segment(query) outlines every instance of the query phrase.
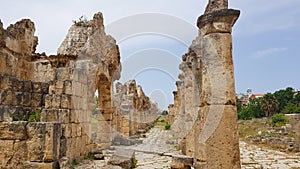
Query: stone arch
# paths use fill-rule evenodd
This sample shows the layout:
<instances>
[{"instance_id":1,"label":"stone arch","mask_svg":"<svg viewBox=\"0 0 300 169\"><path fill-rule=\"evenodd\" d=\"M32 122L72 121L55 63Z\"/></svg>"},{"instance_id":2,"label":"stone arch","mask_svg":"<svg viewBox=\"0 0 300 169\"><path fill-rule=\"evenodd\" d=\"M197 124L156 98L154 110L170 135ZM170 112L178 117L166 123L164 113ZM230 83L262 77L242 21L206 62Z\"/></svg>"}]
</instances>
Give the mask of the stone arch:
<instances>
[{"instance_id":1,"label":"stone arch","mask_svg":"<svg viewBox=\"0 0 300 169\"><path fill-rule=\"evenodd\" d=\"M111 83L108 78L103 74L101 74L97 77L96 88L98 91L98 106L100 110L103 109L110 109L112 106L111 89Z\"/></svg>"},{"instance_id":2,"label":"stone arch","mask_svg":"<svg viewBox=\"0 0 300 169\"><path fill-rule=\"evenodd\" d=\"M95 87L96 92L98 92L98 97L97 108L98 112L97 117L97 122L96 141L99 147L104 148L106 148L110 146L112 140L113 134L112 136L113 128L113 123L112 125L113 118L113 114L114 110L112 104L112 82L110 78L106 76L103 72L99 72L96 76Z\"/></svg>"}]
</instances>

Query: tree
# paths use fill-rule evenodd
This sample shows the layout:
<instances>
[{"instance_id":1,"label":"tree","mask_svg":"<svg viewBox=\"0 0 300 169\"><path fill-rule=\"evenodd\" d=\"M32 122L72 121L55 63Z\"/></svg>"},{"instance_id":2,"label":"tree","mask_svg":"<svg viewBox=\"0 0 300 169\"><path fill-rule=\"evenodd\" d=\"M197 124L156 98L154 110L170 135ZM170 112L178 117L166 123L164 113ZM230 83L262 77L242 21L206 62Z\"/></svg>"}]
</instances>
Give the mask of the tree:
<instances>
[{"instance_id":1,"label":"tree","mask_svg":"<svg viewBox=\"0 0 300 169\"><path fill-rule=\"evenodd\" d=\"M264 117L264 113L262 109L261 110L260 101L262 99L258 98L256 99L251 99L249 103L245 106L239 109L238 110L238 119L245 120L249 120L253 118L259 118Z\"/></svg>"},{"instance_id":2,"label":"tree","mask_svg":"<svg viewBox=\"0 0 300 169\"><path fill-rule=\"evenodd\" d=\"M269 93L268 93L262 97L261 100L260 104L262 109L265 113L265 116L270 117L275 114L278 113L279 105L279 103L277 99L273 94Z\"/></svg>"},{"instance_id":3,"label":"tree","mask_svg":"<svg viewBox=\"0 0 300 169\"><path fill-rule=\"evenodd\" d=\"M285 107L281 112L283 114L293 114L300 113L300 107L295 104L291 103L288 103Z\"/></svg>"},{"instance_id":4,"label":"tree","mask_svg":"<svg viewBox=\"0 0 300 169\"><path fill-rule=\"evenodd\" d=\"M293 103L297 105L299 108L300 106L300 92L296 92L294 95Z\"/></svg>"},{"instance_id":5,"label":"tree","mask_svg":"<svg viewBox=\"0 0 300 169\"><path fill-rule=\"evenodd\" d=\"M239 113L242 109L243 108L241 100L240 101L237 97L236 100L237 113L238 111Z\"/></svg>"},{"instance_id":6,"label":"tree","mask_svg":"<svg viewBox=\"0 0 300 169\"><path fill-rule=\"evenodd\" d=\"M294 89L290 87L289 87L284 90L280 90L275 92L274 95L278 101L279 105L278 106L278 111L281 112L289 102L292 102L294 98Z\"/></svg>"}]
</instances>

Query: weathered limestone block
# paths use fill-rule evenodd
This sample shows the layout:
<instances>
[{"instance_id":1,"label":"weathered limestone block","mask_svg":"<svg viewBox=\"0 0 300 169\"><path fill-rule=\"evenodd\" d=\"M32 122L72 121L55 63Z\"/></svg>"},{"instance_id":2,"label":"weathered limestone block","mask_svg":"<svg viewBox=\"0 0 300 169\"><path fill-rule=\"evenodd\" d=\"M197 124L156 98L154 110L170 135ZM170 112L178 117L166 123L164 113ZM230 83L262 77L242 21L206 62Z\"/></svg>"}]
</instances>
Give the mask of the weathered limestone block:
<instances>
[{"instance_id":1,"label":"weathered limestone block","mask_svg":"<svg viewBox=\"0 0 300 169\"><path fill-rule=\"evenodd\" d=\"M31 93L33 91L32 82L30 81L24 81L24 86L23 91L26 92Z\"/></svg>"},{"instance_id":2,"label":"weathered limestone block","mask_svg":"<svg viewBox=\"0 0 300 169\"><path fill-rule=\"evenodd\" d=\"M133 158L135 158L134 154L135 154L134 150L124 149L117 149L117 150L113 155L108 162L108 164L113 165L119 166L123 168L124 169L131 169L133 166Z\"/></svg>"},{"instance_id":3,"label":"weathered limestone block","mask_svg":"<svg viewBox=\"0 0 300 169\"><path fill-rule=\"evenodd\" d=\"M203 58L203 62L205 65L205 69L208 73L203 75L203 93L200 98L201 102L200 106L207 105L218 104L227 105L231 105L235 104L235 100L236 94L234 93L235 89L233 73L233 64L231 52L231 34L219 34L215 33L206 36L202 38L202 43L201 49L202 47L203 56L208 56ZM224 83L219 83L221 79Z\"/></svg>"},{"instance_id":4,"label":"weathered limestone block","mask_svg":"<svg viewBox=\"0 0 300 169\"><path fill-rule=\"evenodd\" d=\"M228 9L228 0L210 0L204 15L198 17L197 25L199 28L199 35L193 42L187 54L183 56L180 68L183 72L178 76L181 82L177 84L178 94L174 94L174 106L175 110L179 115L175 116L175 121L172 126L176 136L182 139L180 145L183 153L190 155L194 158L194 166L196 169L211 168L228 168L239 169L240 165L237 126L236 107L233 63L232 58L232 38L231 34L233 26L239 16L239 11ZM186 124L183 126L179 124Z\"/></svg>"},{"instance_id":5,"label":"weathered limestone block","mask_svg":"<svg viewBox=\"0 0 300 169\"><path fill-rule=\"evenodd\" d=\"M193 165L193 160L195 160L191 157L180 155L173 155L172 157L172 161L171 168L174 169L190 169Z\"/></svg>"},{"instance_id":6,"label":"weathered limestone block","mask_svg":"<svg viewBox=\"0 0 300 169\"><path fill-rule=\"evenodd\" d=\"M58 160L59 156L60 144L61 128L59 123L29 123L27 126L27 130L28 138L27 142L28 150L28 160L32 162L50 162Z\"/></svg>"},{"instance_id":7,"label":"weathered limestone block","mask_svg":"<svg viewBox=\"0 0 300 169\"><path fill-rule=\"evenodd\" d=\"M209 2L206 8L205 13L210 13L220 10L229 8L228 7L228 0L209 0Z\"/></svg>"},{"instance_id":8,"label":"weathered limestone block","mask_svg":"<svg viewBox=\"0 0 300 169\"><path fill-rule=\"evenodd\" d=\"M116 86L117 92L114 96L114 100L113 102L116 107L117 113L118 118L114 119L114 122L117 126L116 130L121 133L125 136L129 136L134 134L145 127L147 123L153 123L156 119L157 108L155 104L151 102L148 96L146 96L141 86L137 85L136 84L135 80L131 80L122 85L121 83L117 83Z\"/></svg>"},{"instance_id":9,"label":"weathered limestone block","mask_svg":"<svg viewBox=\"0 0 300 169\"><path fill-rule=\"evenodd\" d=\"M10 78L10 80L12 84L12 91L18 92L23 91L21 90L25 87L22 85L24 85L23 81L19 81L18 79L14 78Z\"/></svg>"},{"instance_id":10,"label":"weathered limestone block","mask_svg":"<svg viewBox=\"0 0 300 169\"><path fill-rule=\"evenodd\" d=\"M26 128L27 122L1 122L0 125L0 139L3 140L25 140L27 139Z\"/></svg>"},{"instance_id":11,"label":"weathered limestone block","mask_svg":"<svg viewBox=\"0 0 300 169\"><path fill-rule=\"evenodd\" d=\"M2 166L4 167L9 165L9 161L10 157L12 157L14 153L13 151L14 149L14 140L0 140L0 152L1 150L0 157L0 164L1 168Z\"/></svg>"},{"instance_id":12,"label":"weathered limestone block","mask_svg":"<svg viewBox=\"0 0 300 169\"><path fill-rule=\"evenodd\" d=\"M22 102L23 102L22 106L27 107L31 107L33 99L32 101L32 94L30 93L25 93L27 92L23 93L23 98Z\"/></svg>"},{"instance_id":13,"label":"weathered limestone block","mask_svg":"<svg viewBox=\"0 0 300 169\"><path fill-rule=\"evenodd\" d=\"M0 48L5 47L5 42L3 37L4 35L4 31L3 24L0 19Z\"/></svg>"},{"instance_id":14,"label":"weathered limestone block","mask_svg":"<svg viewBox=\"0 0 300 169\"><path fill-rule=\"evenodd\" d=\"M35 52L36 47L38 43L38 38L34 36L35 30L34 23L32 22L28 19L24 19L20 21L13 25L11 25L7 28L6 33L7 36L5 38L6 47L13 51L24 55L29 54L29 55Z\"/></svg>"},{"instance_id":15,"label":"weathered limestone block","mask_svg":"<svg viewBox=\"0 0 300 169\"><path fill-rule=\"evenodd\" d=\"M233 105L212 105L210 106L206 106L202 108L199 119L208 119L205 121L201 120L199 125L195 129L195 157L197 161L195 168L199 167L210 168L227 168L227 166L231 166L231 168L240 168L240 158L238 137L237 128L237 119L235 111L236 111L236 107ZM221 119L219 119L218 115L213 116L209 116L208 111L209 113L222 111Z\"/></svg>"},{"instance_id":16,"label":"weathered limestone block","mask_svg":"<svg viewBox=\"0 0 300 169\"><path fill-rule=\"evenodd\" d=\"M43 105L43 95L41 94L33 93L31 96L31 107L42 107Z\"/></svg>"},{"instance_id":17,"label":"weathered limestone block","mask_svg":"<svg viewBox=\"0 0 300 169\"><path fill-rule=\"evenodd\" d=\"M23 168L22 161L26 160L27 158L27 150L26 141L21 141L15 140L17 141L11 140L0 140L0 152L1 150L0 159L0 166L3 168L11 169L18 168Z\"/></svg>"},{"instance_id":18,"label":"weathered limestone block","mask_svg":"<svg viewBox=\"0 0 300 169\"><path fill-rule=\"evenodd\" d=\"M61 108L66 109L73 109L74 108L73 105L72 96L71 95L67 95L63 94L61 97Z\"/></svg>"},{"instance_id":19,"label":"weathered limestone block","mask_svg":"<svg viewBox=\"0 0 300 169\"><path fill-rule=\"evenodd\" d=\"M64 157L60 159L59 162L59 168L62 169L73 169L71 162L69 159L70 158Z\"/></svg>"},{"instance_id":20,"label":"weathered limestone block","mask_svg":"<svg viewBox=\"0 0 300 169\"><path fill-rule=\"evenodd\" d=\"M13 105L14 99L14 93L11 91L2 91L1 94L1 101L2 105Z\"/></svg>"},{"instance_id":21,"label":"weathered limestone block","mask_svg":"<svg viewBox=\"0 0 300 169\"><path fill-rule=\"evenodd\" d=\"M62 117L59 116L59 110L57 109L43 109L41 113L41 122L57 122L61 121L58 119Z\"/></svg>"},{"instance_id":22,"label":"weathered limestone block","mask_svg":"<svg viewBox=\"0 0 300 169\"><path fill-rule=\"evenodd\" d=\"M58 115L59 117L59 122L65 124L69 123L70 121L70 110L68 109L59 109Z\"/></svg>"},{"instance_id":23,"label":"weathered limestone block","mask_svg":"<svg viewBox=\"0 0 300 169\"><path fill-rule=\"evenodd\" d=\"M24 168L29 169L41 169L39 168L44 169L55 169L59 168L59 166L58 162L41 163L37 162L24 162Z\"/></svg>"}]
</instances>

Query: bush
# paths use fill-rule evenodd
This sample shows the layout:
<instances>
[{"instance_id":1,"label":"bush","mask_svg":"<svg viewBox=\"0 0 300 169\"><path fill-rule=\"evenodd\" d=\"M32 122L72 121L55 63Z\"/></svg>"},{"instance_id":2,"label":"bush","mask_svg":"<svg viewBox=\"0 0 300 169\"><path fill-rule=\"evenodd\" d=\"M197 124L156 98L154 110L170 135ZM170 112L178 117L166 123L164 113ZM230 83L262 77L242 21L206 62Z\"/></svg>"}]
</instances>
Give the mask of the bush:
<instances>
[{"instance_id":1,"label":"bush","mask_svg":"<svg viewBox=\"0 0 300 169\"><path fill-rule=\"evenodd\" d=\"M169 123L165 124L165 130L169 130L171 128L171 124L167 124Z\"/></svg>"},{"instance_id":2,"label":"bush","mask_svg":"<svg viewBox=\"0 0 300 169\"><path fill-rule=\"evenodd\" d=\"M276 114L271 117L271 124L274 126L279 127L284 126L284 125L289 123L289 120L284 116L286 115L279 113L281 114Z\"/></svg>"}]
</instances>

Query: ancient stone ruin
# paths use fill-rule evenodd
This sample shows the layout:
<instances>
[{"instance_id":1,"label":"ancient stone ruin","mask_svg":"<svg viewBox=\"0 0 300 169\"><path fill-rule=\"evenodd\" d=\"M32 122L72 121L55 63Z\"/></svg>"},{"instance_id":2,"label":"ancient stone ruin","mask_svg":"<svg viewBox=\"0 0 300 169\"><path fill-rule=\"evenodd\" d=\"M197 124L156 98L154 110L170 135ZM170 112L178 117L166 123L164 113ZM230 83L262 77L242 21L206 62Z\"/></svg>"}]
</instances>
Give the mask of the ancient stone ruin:
<instances>
[{"instance_id":1,"label":"ancient stone ruin","mask_svg":"<svg viewBox=\"0 0 300 169\"><path fill-rule=\"evenodd\" d=\"M57 55L47 56L43 54L34 53L39 40L34 35L35 30L34 23L27 19L22 20L4 29L0 20L0 158L0 168L14 169L19 168L33 169L40 168L59 168L59 166L75 159L81 159L95 148L103 149L108 148L116 137L127 137L144 132L155 122L158 110L156 104L152 103L139 86L132 80L123 84L117 82L114 93L113 83L120 78L121 67L119 49L114 39L105 33L102 14L98 12L91 21L79 21L72 26L58 50ZM236 10L228 9L228 0L210 0L205 12L198 20L199 36L194 40L187 53L182 58L182 62L179 67L182 72L179 76L179 81L175 82L178 90L174 92L174 104L169 105L169 113L167 121L172 124L172 129L182 152L185 156L174 156L173 164L182 168L190 168L192 164L196 169L209 168L215 169L220 168L240 169L239 139L238 141L236 106L232 54L232 28L239 16L240 12Z\"/></svg>"},{"instance_id":2,"label":"ancient stone ruin","mask_svg":"<svg viewBox=\"0 0 300 169\"><path fill-rule=\"evenodd\" d=\"M114 39L110 36L106 35L104 30L102 13L97 13L91 21L78 22L71 27L66 38L58 49L57 55L51 56L34 53L39 40L34 35L35 30L34 23L27 19L22 20L4 29L1 21L0 28L0 148L0 168L58 168L60 159L81 159L95 148L105 148L109 147L117 131L127 136L136 132L144 127L143 121L137 121L133 124L126 125L127 121L134 117L138 117L150 124L155 121L156 106L152 104L140 88L133 85L128 88L128 93L119 92L115 97L121 99L120 104L123 106L131 102L132 109L129 119L123 120L121 113L127 114L121 107L115 107L113 103L113 82L119 78L121 69L119 50ZM99 100L95 103L95 92L96 92Z\"/></svg>"},{"instance_id":3,"label":"ancient stone ruin","mask_svg":"<svg viewBox=\"0 0 300 169\"><path fill-rule=\"evenodd\" d=\"M142 87L136 84L135 80L127 81L123 86L120 82L116 84L116 92L114 95L114 104L116 107L116 111L115 118L117 122L115 129L119 132L124 136L131 136L136 134L140 134L146 131L142 130L151 128L154 120L155 121L157 117L157 111L158 113L157 105L151 102L149 98L145 94L142 89Z\"/></svg>"},{"instance_id":4,"label":"ancient stone ruin","mask_svg":"<svg viewBox=\"0 0 300 169\"><path fill-rule=\"evenodd\" d=\"M181 149L183 153L194 158L194 167L198 169L203 168L230 168L235 169L240 168L239 137L237 131L236 101L232 55L232 38L231 34L233 26L240 14L239 10L228 9L228 0L210 0L204 14L198 18L197 25L199 29L199 35L193 42L188 53L183 56L180 68L182 72L179 76L180 81L176 82L177 90L174 94L174 104L169 106L169 116L168 121L173 124L174 135L179 136L178 140Z\"/></svg>"}]
</instances>

